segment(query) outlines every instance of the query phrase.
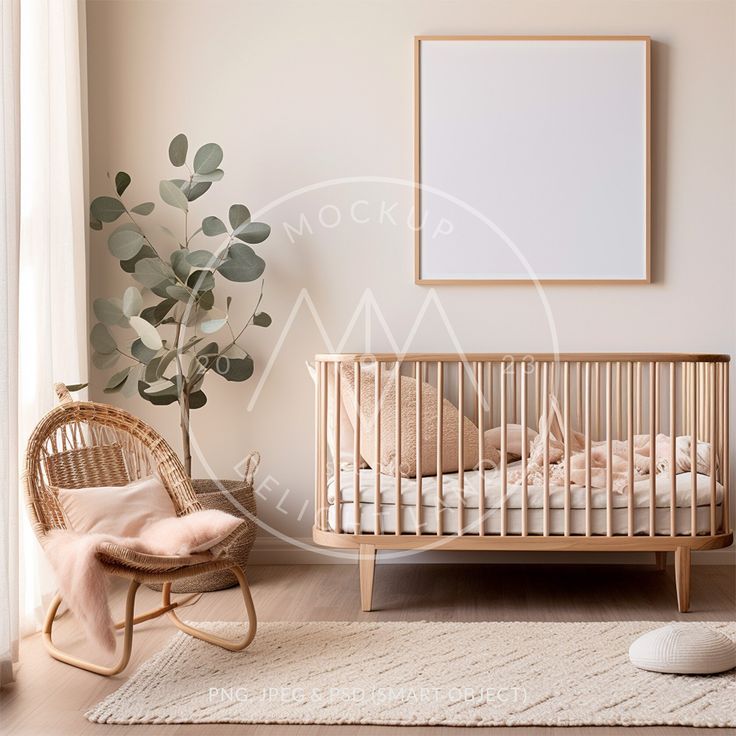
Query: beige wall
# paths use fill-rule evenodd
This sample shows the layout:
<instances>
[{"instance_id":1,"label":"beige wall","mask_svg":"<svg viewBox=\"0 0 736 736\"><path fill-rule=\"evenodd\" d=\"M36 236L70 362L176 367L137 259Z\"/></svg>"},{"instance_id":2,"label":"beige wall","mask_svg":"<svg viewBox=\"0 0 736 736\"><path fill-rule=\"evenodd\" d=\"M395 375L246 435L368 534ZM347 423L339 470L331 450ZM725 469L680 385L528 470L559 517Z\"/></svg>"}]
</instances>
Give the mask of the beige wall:
<instances>
[{"instance_id":1,"label":"beige wall","mask_svg":"<svg viewBox=\"0 0 736 736\"><path fill-rule=\"evenodd\" d=\"M261 479L273 476L272 491L259 501L261 518L287 535L309 537L312 509L298 517L312 494L312 389L303 361L327 347L306 308L296 317L252 411L246 410L301 290L307 289L332 341L338 344L365 291L369 288L400 346L418 350L454 350L435 303L427 311L410 345L404 345L430 289L413 284L412 234L403 221L411 207L410 189L397 183L366 181L328 186L270 204L305 187L345 177L383 177L407 180L412 176L412 37L416 34L647 34L653 38L653 285L619 287L550 287L546 290L561 350L734 351L735 197L735 4L716 0L416 0L120 1L90 1L88 7L88 37L91 192L99 194L106 187L105 174L123 168L132 174L136 199L157 198L158 179L173 176L165 153L171 136L184 130L194 145L216 140L225 150L225 179L192 207L197 216L225 215L230 202L244 202L274 226L272 238L259 248L268 261L264 307L275 318L272 328L253 332L246 342L257 363L255 379L241 386L210 379L208 406L194 415L194 434L213 472L226 478L249 448L259 447L264 457ZM547 351L555 346L540 298L531 286L437 288L436 297L463 349L482 351ZM128 283L97 232L92 234L91 297L118 295ZM176 411L116 398L178 442ZM246 314L256 292L252 286L232 285L236 314ZM366 319L360 317L343 347L360 351L366 347ZM282 223L297 225L303 213L313 228L291 243ZM376 319L372 321L370 346L377 350L392 347ZM359 216L370 214L367 224L349 221L350 204L363 199ZM92 369L93 396L100 399L103 375ZM395 215L396 225L380 220L381 202ZM331 229L335 209L319 211L323 205L335 205L344 221ZM167 224L177 225L174 211L167 211Z\"/></svg>"}]
</instances>

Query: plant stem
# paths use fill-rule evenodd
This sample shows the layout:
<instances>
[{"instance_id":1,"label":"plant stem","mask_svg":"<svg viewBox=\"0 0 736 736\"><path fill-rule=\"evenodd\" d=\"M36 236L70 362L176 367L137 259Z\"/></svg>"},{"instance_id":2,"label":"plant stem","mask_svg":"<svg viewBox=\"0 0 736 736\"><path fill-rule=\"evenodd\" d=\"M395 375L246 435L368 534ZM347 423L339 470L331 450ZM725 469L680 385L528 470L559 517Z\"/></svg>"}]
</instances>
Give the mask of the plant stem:
<instances>
[{"instance_id":1,"label":"plant stem","mask_svg":"<svg viewBox=\"0 0 736 736\"><path fill-rule=\"evenodd\" d=\"M177 371L181 379L181 389L178 396L178 401L180 412L180 426L182 441L182 454L185 471L191 479L191 454L190 431L190 417L189 386L184 375L179 344L181 333L182 323L178 321L174 341L174 345L176 352Z\"/></svg>"}]
</instances>

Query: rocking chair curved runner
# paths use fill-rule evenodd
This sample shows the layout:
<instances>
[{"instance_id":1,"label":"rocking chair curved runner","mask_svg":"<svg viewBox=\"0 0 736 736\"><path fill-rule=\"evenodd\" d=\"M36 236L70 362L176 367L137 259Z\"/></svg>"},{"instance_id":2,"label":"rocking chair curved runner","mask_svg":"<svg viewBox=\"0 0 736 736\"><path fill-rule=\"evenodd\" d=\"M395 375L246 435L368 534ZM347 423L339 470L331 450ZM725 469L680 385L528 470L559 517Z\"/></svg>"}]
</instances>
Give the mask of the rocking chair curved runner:
<instances>
[{"instance_id":1,"label":"rocking chair curved runner","mask_svg":"<svg viewBox=\"0 0 736 736\"><path fill-rule=\"evenodd\" d=\"M35 532L43 547L50 530L68 528L56 494L56 488L81 488L93 486L121 486L155 472L168 492L179 517L203 509L177 455L163 438L145 423L125 411L105 404L73 401L64 384L57 384L55 388L61 403L41 420L30 438L26 454L24 480L28 509ZM108 574L129 580L124 620L114 625L124 632L122 652L117 664L105 666L79 659L57 648L52 641L52 629L62 598L57 594L50 604L43 627L44 644L51 656L63 662L97 674L108 676L119 674L127 665L131 656L133 625L167 614L178 628L194 637L232 651L244 650L256 634L256 615L245 573L235 561L227 556L230 537L209 552L185 556L162 556L145 554L117 544L105 543L97 556ZM239 582L248 619L248 631L243 638L228 640L189 625L178 618L174 609L192 600L196 594L171 602L171 582L216 570L230 570ZM136 591L141 584L163 584L162 606L136 617L134 611ZM245 476L254 474L257 463L249 459Z\"/></svg>"}]
</instances>

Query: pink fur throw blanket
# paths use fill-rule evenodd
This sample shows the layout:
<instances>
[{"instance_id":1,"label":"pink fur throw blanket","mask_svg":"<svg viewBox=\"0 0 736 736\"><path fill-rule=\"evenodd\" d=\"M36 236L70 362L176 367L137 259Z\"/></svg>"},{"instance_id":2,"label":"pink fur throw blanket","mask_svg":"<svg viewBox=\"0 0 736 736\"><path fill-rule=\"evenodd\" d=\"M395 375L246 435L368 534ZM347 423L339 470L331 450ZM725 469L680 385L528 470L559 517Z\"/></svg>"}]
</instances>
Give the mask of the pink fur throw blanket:
<instances>
[{"instance_id":1,"label":"pink fur throw blanket","mask_svg":"<svg viewBox=\"0 0 736 736\"><path fill-rule=\"evenodd\" d=\"M530 484L542 485L544 478L544 447L549 436L549 476L551 484L562 485L565 481L565 447L562 417L556 396L549 394L550 417L541 416L539 433L532 442L527 465L527 479ZM633 435L633 482L649 477L651 468L651 455L655 452L655 473L671 473L671 438L663 434L656 435L653 449L650 434ZM629 445L627 440L612 440L611 463L612 491L623 494L628 484L628 469ZM586 486L586 465L585 436L573 430L570 434L569 458L570 466L570 482L575 485ZM608 473L608 450L606 441L592 441L591 446L591 488L606 488ZM687 436L675 437L675 474L691 471L691 438ZM698 442L696 450L696 469L698 473L709 474L711 463L711 444L706 442ZM521 472L517 469L509 473L509 481L515 483L521 482Z\"/></svg>"},{"instance_id":2,"label":"pink fur throw blanket","mask_svg":"<svg viewBox=\"0 0 736 736\"><path fill-rule=\"evenodd\" d=\"M108 603L106 585L107 575L98 557L102 544L113 543L146 554L169 556L185 556L205 551L221 542L242 524L244 520L218 510L202 510L180 517L163 518L150 524L136 537L118 537L107 534L82 534L67 530L53 530L47 535L44 546L56 575L62 597L89 637L105 650L110 652L115 650L114 626Z\"/></svg>"}]
</instances>

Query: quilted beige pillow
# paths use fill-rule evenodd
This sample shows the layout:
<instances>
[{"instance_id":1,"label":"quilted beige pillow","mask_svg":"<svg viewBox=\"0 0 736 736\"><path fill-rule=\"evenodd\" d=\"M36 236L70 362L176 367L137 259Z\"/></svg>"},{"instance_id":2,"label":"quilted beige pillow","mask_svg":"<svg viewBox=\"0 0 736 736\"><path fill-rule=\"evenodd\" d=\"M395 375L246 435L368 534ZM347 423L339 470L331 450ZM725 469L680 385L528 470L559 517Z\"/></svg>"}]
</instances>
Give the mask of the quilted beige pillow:
<instances>
[{"instance_id":1,"label":"quilted beige pillow","mask_svg":"<svg viewBox=\"0 0 736 736\"><path fill-rule=\"evenodd\" d=\"M382 372L381 443L380 472L393 475L396 467L397 453L395 438L396 404L396 382L393 364L384 364ZM416 418L416 381L413 377L401 376L401 445L400 472L403 477L416 477L417 461ZM375 364L361 366L360 409L360 433L361 455L374 470L379 460L376 456L374 427L375 423L376 375ZM437 474L437 409L438 395L435 387L422 381L422 452L421 473L424 477ZM458 471L458 435L459 411L448 399L443 399L442 473L451 473ZM476 469L478 463L478 429L469 418L463 418L464 448L464 470ZM353 363L344 363L341 368L344 400L350 421L355 425L355 372ZM495 467L498 453L489 447L485 454L488 465Z\"/></svg>"}]
</instances>

